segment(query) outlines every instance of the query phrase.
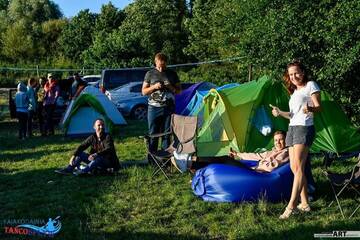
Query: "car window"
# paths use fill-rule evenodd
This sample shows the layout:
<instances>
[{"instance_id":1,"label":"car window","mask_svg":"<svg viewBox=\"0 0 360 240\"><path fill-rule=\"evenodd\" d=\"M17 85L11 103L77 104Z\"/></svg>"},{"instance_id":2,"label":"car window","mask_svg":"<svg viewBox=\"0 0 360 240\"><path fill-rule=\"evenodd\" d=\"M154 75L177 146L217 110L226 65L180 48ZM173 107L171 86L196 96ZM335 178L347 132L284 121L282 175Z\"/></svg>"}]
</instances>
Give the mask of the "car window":
<instances>
[{"instance_id":1,"label":"car window","mask_svg":"<svg viewBox=\"0 0 360 240\"><path fill-rule=\"evenodd\" d=\"M112 88L121 85L125 84L131 81L143 81L145 74L144 72L130 71L122 71L120 72L114 72L110 74L109 81L109 88Z\"/></svg>"},{"instance_id":2,"label":"car window","mask_svg":"<svg viewBox=\"0 0 360 240\"><path fill-rule=\"evenodd\" d=\"M128 88L128 84L124 84L126 85L123 85L119 87L115 88L109 91L115 91L113 92L122 91L127 88Z\"/></svg>"},{"instance_id":3,"label":"car window","mask_svg":"<svg viewBox=\"0 0 360 240\"><path fill-rule=\"evenodd\" d=\"M82 79L89 83L92 83L97 81L101 79L101 75L86 75L82 77Z\"/></svg>"},{"instance_id":4,"label":"car window","mask_svg":"<svg viewBox=\"0 0 360 240\"><path fill-rule=\"evenodd\" d=\"M147 70L145 69L141 69L137 70L104 70L103 77L103 87L106 89L112 89L130 82L134 82L138 81L143 82L145 74L146 74Z\"/></svg>"},{"instance_id":5,"label":"car window","mask_svg":"<svg viewBox=\"0 0 360 240\"><path fill-rule=\"evenodd\" d=\"M84 79L88 82L95 82L99 80L101 78L95 77L89 77Z\"/></svg>"}]
</instances>

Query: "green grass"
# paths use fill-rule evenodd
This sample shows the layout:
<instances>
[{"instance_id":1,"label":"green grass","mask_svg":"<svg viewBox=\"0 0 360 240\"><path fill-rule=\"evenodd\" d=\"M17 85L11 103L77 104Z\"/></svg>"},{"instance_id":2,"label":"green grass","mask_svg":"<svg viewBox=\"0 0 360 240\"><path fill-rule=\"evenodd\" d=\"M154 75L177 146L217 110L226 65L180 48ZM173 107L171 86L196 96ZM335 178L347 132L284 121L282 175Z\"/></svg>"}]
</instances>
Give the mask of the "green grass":
<instances>
[{"instance_id":1,"label":"green grass","mask_svg":"<svg viewBox=\"0 0 360 240\"><path fill-rule=\"evenodd\" d=\"M62 228L56 239L254 239L312 239L313 234L335 230L359 230L360 212L350 220L343 220L335 206L331 208L326 207L332 198L331 191L320 170L322 159L314 159L313 167L318 186L318 199L311 204L313 210L310 214L298 215L285 222L277 219L285 207L285 203L272 204L267 202L234 204L205 202L193 195L189 182L191 175L173 173L170 182L162 176L151 177L152 170L150 166L134 166L124 169L115 176L98 176L85 178L55 175L54 170L67 164L69 157L81 140L64 138L59 130L54 137L42 138L38 136L24 141L17 140L17 122L3 120L0 125L0 223L7 219L46 219L61 216ZM147 128L145 122L129 121L129 125L118 129L114 137L118 156L123 161L145 159L146 151L143 142L138 136L145 134ZM356 203L349 194L344 201L347 208L353 209ZM335 162L334 169L346 171L352 165ZM18 239L19 236L4 235L4 226L0 226L0 239Z\"/></svg>"}]
</instances>

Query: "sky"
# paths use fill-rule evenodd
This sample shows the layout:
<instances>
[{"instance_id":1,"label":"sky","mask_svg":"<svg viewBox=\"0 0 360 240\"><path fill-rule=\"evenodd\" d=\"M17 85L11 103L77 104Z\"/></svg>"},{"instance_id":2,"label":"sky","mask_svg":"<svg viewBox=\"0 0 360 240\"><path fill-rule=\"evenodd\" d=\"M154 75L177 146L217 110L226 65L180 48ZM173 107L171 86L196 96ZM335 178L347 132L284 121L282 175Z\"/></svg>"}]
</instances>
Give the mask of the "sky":
<instances>
[{"instance_id":1,"label":"sky","mask_svg":"<svg viewBox=\"0 0 360 240\"><path fill-rule=\"evenodd\" d=\"M76 16L79 11L85 9L89 9L91 13L92 12L95 13L99 13L102 5L107 3L111 1L109 0L52 0L57 4L58 4L61 10L65 17L71 17ZM113 5L118 8L122 9L134 1L132 0L112 0Z\"/></svg>"}]
</instances>

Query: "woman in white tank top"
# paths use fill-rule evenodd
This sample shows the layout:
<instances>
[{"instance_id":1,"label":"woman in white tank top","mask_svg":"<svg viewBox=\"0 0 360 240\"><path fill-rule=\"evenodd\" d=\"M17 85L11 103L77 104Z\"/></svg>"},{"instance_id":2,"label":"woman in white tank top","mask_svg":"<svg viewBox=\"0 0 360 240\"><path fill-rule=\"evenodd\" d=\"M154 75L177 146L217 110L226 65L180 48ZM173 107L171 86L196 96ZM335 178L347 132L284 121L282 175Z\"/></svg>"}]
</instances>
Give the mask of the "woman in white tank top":
<instances>
[{"instance_id":1,"label":"woman in white tank top","mask_svg":"<svg viewBox=\"0 0 360 240\"><path fill-rule=\"evenodd\" d=\"M284 77L285 84L290 95L289 107L290 111L288 112L281 111L278 107L271 105L272 109L272 114L276 117L281 116L290 120L289 127L286 138L286 144L289 148L290 167L294 175L291 197L285 210L279 218L282 219L288 219L293 213L296 208L302 212L308 212L311 210L308 202L307 183L304 171L306 162L308 158L309 149L315 137L314 120L313 122L314 114L312 113L321 111L320 93L320 89L314 81L309 81L304 65L299 61L292 61L287 67ZM300 196L301 204L297 205Z\"/></svg>"}]
</instances>

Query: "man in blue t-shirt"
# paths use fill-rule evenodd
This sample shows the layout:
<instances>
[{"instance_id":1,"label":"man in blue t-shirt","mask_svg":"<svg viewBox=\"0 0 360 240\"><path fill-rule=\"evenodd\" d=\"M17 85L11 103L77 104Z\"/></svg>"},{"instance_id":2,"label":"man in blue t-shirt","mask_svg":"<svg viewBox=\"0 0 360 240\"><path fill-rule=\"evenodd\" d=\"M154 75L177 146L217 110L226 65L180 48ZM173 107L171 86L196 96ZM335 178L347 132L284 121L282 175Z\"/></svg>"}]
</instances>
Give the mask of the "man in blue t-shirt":
<instances>
[{"instance_id":1,"label":"man in blue t-shirt","mask_svg":"<svg viewBox=\"0 0 360 240\"><path fill-rule=\"evenodd\" d=\"M142 95L149 95L148 104L148 121L149 133L150 135L159 133L168 132L170 131L171 114L174 113L175 107L175 94L181 93L181 85L178 76L176 72L166 68L167 60L166 56L162 53L157 53L155 56L155 68L147 72L145 76L142 88ZM158 147L158 138L151 138L149 147L152 152L156 151ZM168 148L170 143L168 135L162 138L162 149Z\"/></svg>"}]
</instances>

